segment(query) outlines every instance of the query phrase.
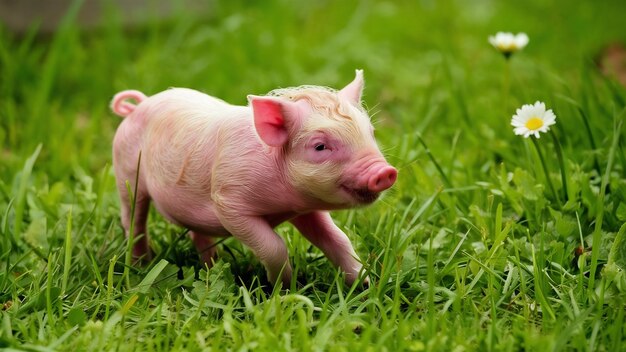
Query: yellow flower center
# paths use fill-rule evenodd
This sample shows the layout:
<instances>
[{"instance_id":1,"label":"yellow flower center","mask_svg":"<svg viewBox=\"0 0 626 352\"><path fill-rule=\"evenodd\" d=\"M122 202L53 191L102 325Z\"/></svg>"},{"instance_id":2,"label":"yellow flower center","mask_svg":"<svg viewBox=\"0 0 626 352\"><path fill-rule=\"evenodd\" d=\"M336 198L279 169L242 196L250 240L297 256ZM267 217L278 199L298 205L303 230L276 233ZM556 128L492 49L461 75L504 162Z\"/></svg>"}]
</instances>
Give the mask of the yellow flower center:
<instances>
[{"instance_id":1,"label":"yellow flower center","mask_svg":"<svg viewBox=\"0 0 626 352\"><path fill-rule=\"evenodd\" d=\"M516 45L512 43L508 43L506 44L500 44L498 45L498 49L503 52L512 52L517 50Z\"/></svg>"},{"instance_id":2,"label":"yellow flower center","mask_svg":"<svg viewBox=\"0 0 626 352\"><path fill-rule=\"evenodd\" d=\"M533 117L529 119L528 119L525 125L525 127L529 129L530 130L537 130L542 127L544 123L543 120L537 117Z\"/></svg>"}]
</instances>

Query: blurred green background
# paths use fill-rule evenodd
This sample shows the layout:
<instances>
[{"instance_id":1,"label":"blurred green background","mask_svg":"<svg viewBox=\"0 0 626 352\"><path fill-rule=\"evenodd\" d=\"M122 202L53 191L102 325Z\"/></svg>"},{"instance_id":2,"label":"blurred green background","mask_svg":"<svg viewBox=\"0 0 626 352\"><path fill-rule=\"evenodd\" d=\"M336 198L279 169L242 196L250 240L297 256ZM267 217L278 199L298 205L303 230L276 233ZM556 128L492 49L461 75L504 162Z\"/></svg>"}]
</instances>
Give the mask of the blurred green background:
<instances>
[{"instance_id":1,"label":"blurred green background","mask_svg":"<svg viewBox=\"0 0 626 352\"><path fill-rule=\"evenodd\" d=\"M543 100L552 103L555 94L567 94L581 85L580 68L588 64L609 44L624 40L623 1L592 1L558 2L528 1L521 3L482 0L470 1L262 1L238 2L210 1L202 4L200 11L188 11L189 3L174 3L165 17L157 3L125 13L112 2L103 1L100 20L84 29L76 26L80 2L76 2L56 31L40 35L35 21L30 30L18 35L0 26L0 117L0 144L5 148L0 173L4 174L39 143L44 145L40 162L51 162L50 177L63 178L67 166L76 165L95 171L108 161L110 141L118 120L109 113L107 105L115 91L132 88L151 94L175 86L191 87L222 98L234 104L245 104L246 94L261 94L277 87L312 84L340 87L350 80L355 68L364 68L367 82L365 101L377 113L375 120L391 133L381 132L382 143L389 148L398 143L391 137L417 129L422 130L433 147L448 145L465 113L468 124L463 129L490 129L493 133L509 135L508 120L519 104ZM504 112L501 103L503 60L487 42L487 37L499 30L528 33L531 44L512 61L512 98ZM455 92L462 94L466 106L460 107ZM567 116L561 116L564 130L568 131Z\"/></svg>"}]
</instances>

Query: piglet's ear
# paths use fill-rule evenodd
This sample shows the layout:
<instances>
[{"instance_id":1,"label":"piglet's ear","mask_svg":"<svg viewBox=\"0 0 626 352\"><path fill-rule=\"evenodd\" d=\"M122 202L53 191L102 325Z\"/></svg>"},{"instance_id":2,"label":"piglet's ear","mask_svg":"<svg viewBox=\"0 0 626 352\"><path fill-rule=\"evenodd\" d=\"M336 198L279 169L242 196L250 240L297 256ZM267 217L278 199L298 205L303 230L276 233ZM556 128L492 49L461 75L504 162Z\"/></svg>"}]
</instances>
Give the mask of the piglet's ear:
<instances>
[{"instance_id":1,"label":"piglet's ear","mask_svg":"<svg viewBox=\"0 0 626 352\"><path fill-rule=\"evenodd\" d=\"M362 93L364 85L363 70L358 69L360 70L356 70L356 74L354 80L345 87L338 92L338 94L340 97L349 101L356 106L360 106L361 102Z\"/></svg>"},{"instance_id":2,"label":"piglet's ear","mask_svg":"<svg viewBox=\"0 0 626 352\"><path fill-rule=\"evenodd\" d=\"M285 144L288 139L288 133L286 123L286 103L277 98L271 97L265 97L249 95L248 98L253 111L254 121L255 128L259 136L264 143L270 146L279 147Z\"/></svg>"}]
</instances>

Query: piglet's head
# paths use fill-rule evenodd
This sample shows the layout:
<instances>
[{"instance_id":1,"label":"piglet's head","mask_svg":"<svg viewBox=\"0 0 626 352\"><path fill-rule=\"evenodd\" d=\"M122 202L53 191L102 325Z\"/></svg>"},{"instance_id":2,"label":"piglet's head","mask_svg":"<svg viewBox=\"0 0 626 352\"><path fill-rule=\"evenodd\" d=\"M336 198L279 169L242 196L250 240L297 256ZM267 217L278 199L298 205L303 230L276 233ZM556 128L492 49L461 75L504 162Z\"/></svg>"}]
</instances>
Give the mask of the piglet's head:
<instances>
[{"instance_id":1,"label":"piglet's head","mask_svg":"<svg viewBox=\"0 0 626 352\"><path fill-rule=\"evenodd\" d=\"M263 143L280 151L287 179L295 189L320 203L329 209L349 207L371 203L377 199L381 192L391 187L397 178L397 171L386 162L375 141L369 116L360 103L364 84L362 71L357 69L355 79L340 91L320 87L308 86L275 90L267 96L248 96L253 111L255 128Z\"/></svg>"}]
</instances>

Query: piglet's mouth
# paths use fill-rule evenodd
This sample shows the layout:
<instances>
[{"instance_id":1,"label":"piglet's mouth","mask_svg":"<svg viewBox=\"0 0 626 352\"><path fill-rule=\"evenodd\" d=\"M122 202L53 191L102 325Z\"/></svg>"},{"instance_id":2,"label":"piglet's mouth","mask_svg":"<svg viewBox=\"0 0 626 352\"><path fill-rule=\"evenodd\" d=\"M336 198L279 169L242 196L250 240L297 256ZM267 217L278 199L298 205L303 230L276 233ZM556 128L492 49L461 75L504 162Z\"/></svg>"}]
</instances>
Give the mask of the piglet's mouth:
<instances>
[{"instance_id":1,"label":"piglet's mouth","mask_svg":"<svg viewBox=\"0 0 626 352\"><path fill-rule=\"evenodd\" d=\"M359 203L364 204L371 204L379 197L380 193L371 191L366 188L352 188L342 185L341 188Z\"/></svg>"}]
</instances>

